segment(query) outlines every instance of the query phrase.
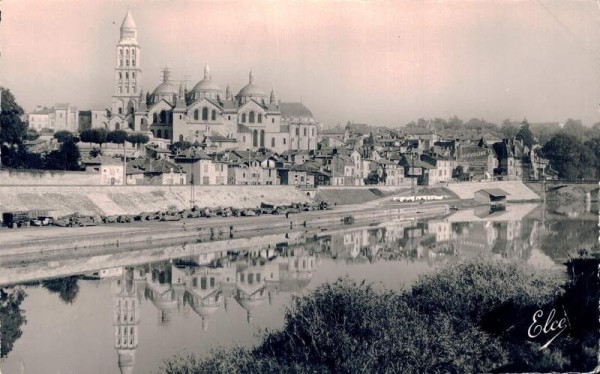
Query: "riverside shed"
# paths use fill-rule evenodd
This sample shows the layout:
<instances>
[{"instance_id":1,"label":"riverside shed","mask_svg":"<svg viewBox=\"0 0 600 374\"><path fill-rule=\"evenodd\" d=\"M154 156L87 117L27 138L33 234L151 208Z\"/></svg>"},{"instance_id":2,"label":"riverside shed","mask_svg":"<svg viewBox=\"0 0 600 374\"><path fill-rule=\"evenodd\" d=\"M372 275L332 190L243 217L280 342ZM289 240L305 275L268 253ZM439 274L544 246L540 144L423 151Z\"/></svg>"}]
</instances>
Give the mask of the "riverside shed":
<instances>
[{"instance_id":1,"label":"riverside shed","mask_svg":"<svg viewBox=\"0 0 600 374\"><path fill-rule=\"evenodd\" d=\"M476 204L482 204L489 205L493 207L502 206L506 205L508 193L501 189L497 188L492 188L488 189L483 189L479 190L474 193L474 200Z\"/></svg>"}]
</instances>

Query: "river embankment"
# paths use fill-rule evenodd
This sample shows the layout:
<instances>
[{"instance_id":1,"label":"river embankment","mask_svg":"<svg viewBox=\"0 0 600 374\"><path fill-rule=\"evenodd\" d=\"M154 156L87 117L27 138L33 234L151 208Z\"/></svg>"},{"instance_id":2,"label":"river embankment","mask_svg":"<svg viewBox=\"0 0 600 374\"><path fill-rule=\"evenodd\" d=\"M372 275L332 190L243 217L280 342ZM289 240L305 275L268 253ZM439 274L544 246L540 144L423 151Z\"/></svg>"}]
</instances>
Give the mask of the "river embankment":
<instances>
[{"instance_id":1,"label":"river embankment","mask_svg":"<svg viewBox=\"0 0 600 374\"><path fill-rule=\"evenodd\" d=\"M371 203L347 207L341 207L328 211L312 211L286 215L266 215L251 217L224 217L189 219L175 222L134 222L126 224L111 224L89 227L35 227L16 229L3 229L0 235L0 256L34 255L56 251L66 251L75 250L81 253L88 250L95 250L100 247L116 247L126 250L130 247L162 241L180 241L185 238L208 240L216 240L237 237L241 235L253 235L276 230L285 230L289 231L315 229L325 229L336 226L402 218L422 218L446 214L450 208L445 204L410 204L381 206Z\"/></svg>"}]
</instances>

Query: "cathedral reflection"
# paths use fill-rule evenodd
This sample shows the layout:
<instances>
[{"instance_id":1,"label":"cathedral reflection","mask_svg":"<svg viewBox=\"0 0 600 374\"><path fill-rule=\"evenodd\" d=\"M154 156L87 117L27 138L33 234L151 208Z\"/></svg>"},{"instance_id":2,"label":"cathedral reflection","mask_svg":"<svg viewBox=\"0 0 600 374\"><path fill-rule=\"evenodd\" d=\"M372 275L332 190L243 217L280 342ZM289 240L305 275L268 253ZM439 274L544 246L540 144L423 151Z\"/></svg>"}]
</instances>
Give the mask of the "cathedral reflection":
<instances>
[{"instance_id":1,"label":"cathedral reflection","mask_svg":"<svg viewBox=\"0 0 600 374\"><path fill-rule=\"evenodd\" d=\"M157 324L169 325L176 314L187 315L194 313L200 318L203 331L209 329L211 317L220 312L227 312L235 303L245 311L247 323L251 323L260 306L271 303L281 293L298 293L309 286L312 278L323 260L353 264L369 264L381 261L420 261L431 265L457 258L484 254L495 257L527 259L532 248L538 245L538 220L516 220L496 221L486 220L461 222L447 217L428 221L408 220L391 222L298 238L272 246L260 246L244 249L195 254L195 244L186 245L187 256L137 266L102 270L101 275L112 278L112 289L114 308L115 348L118 354L118 364L122 373L132 373L135 360L135 352L138 346L138 330L140 322L140 303L149 301L157 311Z\"/></svg>"}]
</instances>

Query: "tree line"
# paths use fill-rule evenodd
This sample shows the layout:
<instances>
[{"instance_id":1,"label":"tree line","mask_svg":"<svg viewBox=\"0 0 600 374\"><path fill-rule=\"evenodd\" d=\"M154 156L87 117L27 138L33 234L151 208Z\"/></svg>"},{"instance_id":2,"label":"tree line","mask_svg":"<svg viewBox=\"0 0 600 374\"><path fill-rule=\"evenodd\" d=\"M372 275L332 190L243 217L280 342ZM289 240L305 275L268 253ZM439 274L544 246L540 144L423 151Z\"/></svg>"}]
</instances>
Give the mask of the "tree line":
<instances>
[{"instance_id":1,"label":"tree line","mask_svg":"<svg viewBox=\"0 0 600 374\"><path fill-rule=\"evenodd\" d=\"M59 148L43 154L30 151L24 141L37 139L39 135L35 130L27 128L27 123L22 120L24 113L23 109L19 106L9 89L2 89L1 93L0 128L0 161L2 166L15 169L62 170L81 170L80 160L81 156L77 143L84 142L98 144L101 149L104 143L111 143L123 145L126 141L136 146L147 143L150 139L147 135L140 133L129 133L122 130L108 131L104 129L92 129L81 131L78 136L68 131L58 131L52 135L59 144ZM102 153L101 151L94 152L94 154Z\"/></svg>"}]
</instances>

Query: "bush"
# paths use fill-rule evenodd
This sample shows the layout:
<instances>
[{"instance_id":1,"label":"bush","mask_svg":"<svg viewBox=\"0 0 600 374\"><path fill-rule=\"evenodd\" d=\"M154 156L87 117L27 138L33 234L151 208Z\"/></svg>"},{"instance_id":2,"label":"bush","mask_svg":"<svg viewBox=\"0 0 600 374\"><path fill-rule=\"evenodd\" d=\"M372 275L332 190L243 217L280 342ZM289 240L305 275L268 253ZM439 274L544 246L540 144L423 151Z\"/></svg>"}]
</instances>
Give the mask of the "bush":
<instances>
[{"instance_id":1,"label":"bush","mask_svg":"<svg viewBox=\"0 0 600 374\"><path fill-rule=\"evenodd\" d=\"M544 273L522 264L476 259L461 263L453 264L434 274L421 277L410 291L395 292L343 278L333 283L321 285L309 295L294 298L285 313L284 326L279 330L263 332L261 344L253 348L218 349L205 358L177 356L166 361L161 371L167 373L294 372L335 372L446 373L580 369L582 364L594 365L596 333L583 336L583 344L567 336L553 343L550 349L539 351L540 344L524 339L527 329L511 330L520 318L528 326L531 322L531 310L563 298L567 303L574 299L565 296L564 277ZM583 324L590 324L592 320L579 317ZM589 288L589 282L579 282L580 286ZM596 273L590 273L590 281Z\"/></svg>"}]
</instances>

